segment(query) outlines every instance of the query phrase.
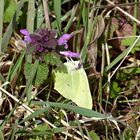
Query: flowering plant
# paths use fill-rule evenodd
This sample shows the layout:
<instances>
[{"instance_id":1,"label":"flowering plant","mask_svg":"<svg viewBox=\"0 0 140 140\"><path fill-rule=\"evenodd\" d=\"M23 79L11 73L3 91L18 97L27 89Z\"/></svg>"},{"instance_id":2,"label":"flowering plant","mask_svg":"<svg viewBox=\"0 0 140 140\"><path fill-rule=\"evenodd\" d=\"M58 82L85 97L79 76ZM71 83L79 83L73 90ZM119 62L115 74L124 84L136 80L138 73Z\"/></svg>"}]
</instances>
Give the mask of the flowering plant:
<instances>
[{"instance_id":1,"label":"flowering plant","mask_svg":"<svg viewBox=\"0 0 140 140\"><path fill-rule=\"evenodd\" d=\"M24 36L24 42L25 42L27 46L26 51L27 54L33 54L37 57L34 58L38 58L40 59L35 59L35 61L39 60L39 61L36 72L36 76L34 81L34 85L36 86L40 86L47 78L52 68L55 68L63 70L67 70L63 67L63 69L61 66L64 66L61 59L61 56L68 57L80 58L80 54L69 50L67 49L69 48L68 43L69 39L74 35L70 34L63 34L62 36L58 37L57 38L57 34L55 31L46 29L39 29L34 32L31 35L27 29L21 29L20 31ZM30 63L26 63L25 65L24 74L25 72L25 77L27 80L31 78L29 77L32 70L34 70L34 64Z\"/></svg>"},{"instance_id":2,"label":"flowering plant","mask_svg":"<svg viewBox=\"0 0 140 140\"><path fill-rule=\"evenodd\" d=\"M27 44L28 43L27 49L27 53L31 53L36 52L40 53L43 52L47 52L56 51L58 53L67 57L72 57L79 58L80 56L80 54L75 52L72 52L67 50L63 51L59 51L62 49L60 47L64 45L65 49L68 49L68 43L69 39L73 36L70 34L63 34L61 37L57 38L57 35L55 31L53 31L46 29L40 29L36 30L33 34L30 34L27 29L21 29L20 31L24 36L24 40Z\"/></svg>"}]
</instances>

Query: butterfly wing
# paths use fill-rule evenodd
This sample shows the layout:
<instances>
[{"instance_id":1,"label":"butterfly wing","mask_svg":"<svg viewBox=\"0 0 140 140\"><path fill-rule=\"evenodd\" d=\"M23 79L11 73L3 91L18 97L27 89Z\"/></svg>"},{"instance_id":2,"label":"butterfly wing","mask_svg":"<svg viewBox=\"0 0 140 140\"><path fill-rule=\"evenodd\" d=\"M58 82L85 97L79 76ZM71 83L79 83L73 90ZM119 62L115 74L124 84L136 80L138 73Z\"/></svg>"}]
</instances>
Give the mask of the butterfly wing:
<instances>
[{"instance_id":1,"label":"butterfly wing","mask_svg":"<svg viewBox=\"0 0 140 140\"><path fill-rule=\"evenodd\" d=\"M79 61L72 61L65 63L66 67L67 65L68 73L55 72L55 82L54 89L56 89L60 94L66 98L71 100L77 104L78 106L90 109L92 109L92 99L89 87L87 76L83 68L76 69L77 65Z\"/></svg>"},{"instance_id":2,"label":"butterfly wing","mask_svg":"<svg viewBox=\"0 0 140 140\"><path fill-rule=\"evenodd\" d=\"M74 82L76 87L75 88L75 95L76 95L73 101L74 102L79 106L82 107L90 109L92 109L92 99L89 87L89 85L88 81L87 76L83 68L79 68L81 69L75 70L73 77L75 77L75 82Z\"/></svg>"}]
</instances>

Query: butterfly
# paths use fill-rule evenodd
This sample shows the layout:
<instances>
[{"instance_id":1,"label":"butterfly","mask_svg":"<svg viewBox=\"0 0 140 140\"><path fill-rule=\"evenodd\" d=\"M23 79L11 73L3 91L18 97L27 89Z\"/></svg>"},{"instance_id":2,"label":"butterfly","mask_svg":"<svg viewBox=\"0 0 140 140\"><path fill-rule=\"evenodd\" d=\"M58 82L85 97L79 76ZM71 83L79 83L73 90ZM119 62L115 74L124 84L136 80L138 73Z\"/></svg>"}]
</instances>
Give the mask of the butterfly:
<instances>
[{"instance_id":1,"label":"butterfly","mask_svg":"<svg viewBox=\"0 0 140 140\"><path fill-rule=\"evenodd\" d=\"M69 61L63 64L67 67L67 72L58 71L54 71L55 78L54 89L58 91L62 96L68 99L73 101L75 103L80 107L86 108L88 109L92 109L92 98L90 90L89 85L88 79L86 73L84 69L81 65L79 61Z\"/></svg>"}]
</instances>

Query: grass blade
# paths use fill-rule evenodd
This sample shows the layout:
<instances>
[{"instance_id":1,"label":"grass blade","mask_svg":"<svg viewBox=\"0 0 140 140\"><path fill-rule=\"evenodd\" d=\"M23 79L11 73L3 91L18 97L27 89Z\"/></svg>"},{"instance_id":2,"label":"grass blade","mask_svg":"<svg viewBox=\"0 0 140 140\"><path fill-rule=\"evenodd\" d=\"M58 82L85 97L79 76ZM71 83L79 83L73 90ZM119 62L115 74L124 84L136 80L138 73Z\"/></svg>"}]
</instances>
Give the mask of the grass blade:
<instances>
[{"instance_id":1,"label":"grass blade","mask_svg":"<svg viewBox=\"0 0 140 140\"><path fill-rule=\"evenodd\" d=\"M4 136L2 130L0 128L0 140L4 140Z\"/></svg>"},{"instance_id":2,"label":"grass blade","mask_svg":"<svg viewBox=\"0 0 140 140\"><path fill-rule=\"evenodd\" d=\"M34 30L34 25L35 11L35 0L29 0L28 2L28 6L27 19L27 29L30 30L28 31L32 33Z\"/></svg>"},{"instance_id":3,"label":"grass blade","mask_svg":"<svg viewBox=\"0 0 140 140\"><path fill-rule=\"evenodd\" d=\"M14 66L13 67L10 73L10 82L12 80L20 67L21 67L23 58L24 58L25 53L21 54L21 55Z\"/></svg>"},{"instance_id":4,"label":"grass blade","mask_svg":"<svg viewBox=\"0 0 140 140\"><path fill-rule=\"evenodd\" d=\"M0 81L5 82L5 80L2 74L0 72Z\"/></svg>"},{"instance_id":5,"label":"grass blade","mask_svg":"<svg viewBox=\"0 0 140 140\"><path fill-rule=\"evenodd\" d=\"M2 38L3 27L3 23L4 9L4 0L0 0L0 20L1 18L0 23L0 50L1 52L1 48Z\"/></svg>"},{"instance_id":6,"label":"grass blade","mask_svg":"<svg viewBox=\"0 0 140 140\"><path fill-rule=\"evenodd\" d=\"M35 75L39 64L39 60L36 60L32 68L32 70L29 78L27 82L26 87L22 95L22 97L25 95L29 88L31 86ZM29 92L28 93L29 95Z\"/></svg>"},{"instance_id":7,"label":"grass blade","mask_svg":"<svg viewBox=\"0 0 140 140\"><path fill-rule=\"evenodd\" d=\"M44 14L43 5L41 1L41 0L39 2L39 6L37 8L36 15L35 19L36 17L35 25L36 23L36 27L34 28L38 28L36 29L41 28L42 25L44 20Z\"/></svg>"},{"instance_id":8,"label":"grass blade","mask_svg":"<svg viewBox=\"0 0 140 140\"><path fill-rule=\"evenodd\" d=\"M8 47L9 40L14 30L16 24L16 20L19 15L20 15L20 11L24 3L23 0L21 0L17 6L17 8L15 13L9 25L8 26L8 27L5 33L4 34L2 41L1 47L1 51L4 52L7 50L7 45Z\"/></svg>"},{"instance_id":9,"label":"grass blade","mask_svg":"<svg viewBox=\"0 0 140 140\"><path fill-rule=\"evenodd\" d=\"M62 108L70 110L84 116L90 117L94 117L98 120L102 119L106 119L108 117L106 115L99 113L95 111L83 108L77 106L71 105L60 103L48 102L44 102L32 101L32 104L39 105L45 105L53 107L61 108L62 110Z\"/></svg>"},{"instance_id":10,"label":"grass blade","mask_svg":"<svg viewBox=\"0 0 140 140\"><path fill-rule=\"evenodd\" d=\"M135 46L139 40L140 38L140 36L138 36L138 37L135 41L132 46L129 47L123 52L114 60L105 68L105 72L109 71L110 69L122 59L126 57L131 51Z\"/></svg>"},{"instance_id":11,"label":"grass blade","mask_svg":"<svg viewBox=\"0 0 140 140\"><path fill-rule=\"evenodd\" d=\"M78 6L79 5L77 5L72 8L72 9L70 18L64 30L65 33L67 33L69 29L73 22L73 20L75 16Z\"/></svg>"},{"instance_id":12,"label":"grass blade","mask_svg":"<svg viewBox=\"0 0 140 140\"><path fill-rule=\"evenodd\" d=\"M56 17L57 27L59 31L60 34L61 30L61 0L54 0L54 10Z\"/></svg>"},{"instance_id":13,"label":"grass blade","mask_svg":"<svg viewBox=\"0 0 140 140\"><path fill-rule=\"evenodd\" d=\"M45 109L38 110L33 112L32 114L25 118L21 121L17 124L21 124L30 120L38 116L43 113L48 112L48 108L43 108Z\"/></svg>"}]
</instances>

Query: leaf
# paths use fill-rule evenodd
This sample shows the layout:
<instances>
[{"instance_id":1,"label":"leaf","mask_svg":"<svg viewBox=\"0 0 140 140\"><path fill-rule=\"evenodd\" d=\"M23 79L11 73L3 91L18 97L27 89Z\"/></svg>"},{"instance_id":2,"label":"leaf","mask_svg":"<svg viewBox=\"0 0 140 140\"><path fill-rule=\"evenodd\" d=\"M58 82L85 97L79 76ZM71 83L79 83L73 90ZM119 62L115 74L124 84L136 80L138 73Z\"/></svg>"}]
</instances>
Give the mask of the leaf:
<instances>
[{"instance_id":1,"label":"leaf","mask_svg":"<svg viewBox=\"0 0 140 140\"><path fill-rule=\"evenodd\" d=\"M29 73L30 74L27 73L25 73L25 67L24 70L24 74L26 75L27 74L27 78L28 76L30 77L25 80L27 80L26 87L24 90L22 95L30 93L28 91L30 88L32 84L36 74L39 63L39 60L37 60L33 63L35 64L30 64L31 66ZM27 95L28 97L30 96L28 95ZM25 76L25 77L26 77L26 76Z\"/></svg>"},{"instance_id":2,"label":"leaf","mask_svg":"<svg viewBox=\"0 0 140 140\"><path fill-rule=\"evenodd\" d=\"M4 0L0 0L0 20L1 18L0 23L0 49L1 51L1 46L3 33L3 27L4 29L3 24L4 10Z\"/></svg>"},{"instance_id":3,"label":"leaf","mask_svg":"<svg viewBox=\"0 0 140 140\"><path fill-rule=\"evenodd\" d=\"M5 80L2 74L1 73L0 71L0 81L5 82Z\"/></svg>"},{"instance_id":4,"label":"leaf","mask_svg":"<svg viewBox=\"0 0 140 140\"><path fill-rule=\"evenodd\" d=\"M34 82L35 86L39 87L42 83L43 85L43 82L47 79L49 71L48 66L45 64L39 64L38 67L37 72L35 77L35 81Z\"/></svg>"},{"instance_id":5,"label":"leaf","mask_svg":"<svg viewBox=\"0 0 140 140\"><path fill-rule=\"evenodd\" d=\"M122 40L121 44L125 46L131 46L133 43L137 38L135 37L131 37L133 38L126 38ZM132 49L131 53L134 54L136 52L140 51L140 39L136 44L134 48Z\"/></svg>"},{"instance_id":6,"label":"leaf","mask_svg":"<svg viewBox=\"0 0 140 140\"><path fill-rule=\"evenodd\" d=\"M37 127L33 129L34 132L41 131L39 132L50 130L49 126L48 125L48 124L43 125L41 124L42 125L37 125Z\"/></svg>"},{"instance_id":7,"label":"leaf","mask_svg":"<svg viewBox=\"0 0 140 140\"><path fill-rule=\"evenodd\" d=\"M63 63L62 62L59 55L58 54L54 52L52 52L48 53L48 54L44 56L44 59L47 65L48 64L54 66L59 66Z\"/></svg>"},{"instance_id":8,"label":"leaf","mask_svg":"<svg viewBox=\"0 0 140 140\"><path fill-rule=\"evenodd\" d=\"M115 31L118 30L119 26L119 24L118 19L117 19L113 17L110 21L109 20L106 26L105 33L105 35L106 39L111 38L112 38Z\"/></svg>"},{"instance_id":9,"label":"leaf","mask_svg":"<svg viewBox=\"0 0 140 140\"><path fill-rule=\"evenodd\" d=\"M37 105L44 106L44 105L50 107L54 107L62 109L67 109L79 114L87 117L92 117L93 120L97 120L108 119L112 121L113 119L115 120L110 114L110 116L108 115L99 113L99 112L84 108L72 105L62 103L50 102L46 101L48 102L42 101L44 102L36 101L31 101L31 104Z\"/></svg>"},{"instance_id":10,"label":"leaf","mask_svg":"<svg viewBox=\"0 0 140 140\"><path fill-rule=\"evenodd\" d=\"M26 54L28 55L33 53L36 52L37 48L37 47L30 44L29 43L26 49Z\"/></svg>"},{"instance_id":11,"label":"leaf","mask_svg":"<svg viewBox=\"0 0 140 140\"><path fill-rule=\"evenodd\" d=\"M10 76L9 74L10 78L9 77L6 77L10 79L7 80L11 79L9 80L12 81L17 73L18 73L18 71L21 67L25 54L25 52L21 53L21 54L17 60L15 64L12 68L10 72Z\"/></svg>"},{"instance_id":12,"label":"leaf","mask_svg":"<svg viewBox=\"0 0 140 140\"><path fill-rule=\"evenodd\" d=\"M32 64L27 62L26 64L25 62L24 72L25 78L28 79L29 79L32 66Z\"/></svg>"},{"instance_id":13,"label":"leaf","mask_svg":"<svg viewBox=\"0 0 140 140\"><path fill-rule=\"evenodd\" d=\"M61 72L57 71L54 71L55 78L55 82L54 89L56 89L61 95L70 100L71 100L77 104L78 106L89 109L92 109L92 99L89 87L89 85L88 81L87 76L83 68L78 68L79 62L80 61L70 61L63 64L67 66L68 72L66 73Z\"/></svg>"},{"instance_id":14,"label":"leaf","mask_svg":"<svg viewBox=\"0 0 140 140\"><path fill-rule=\"evenodd\" d=\"M4 134L0 128L0 140L4 140Z\"/></svg>"},{"instance_id":15,"label":"leaf","mask_svg":"<svg viewBox=\"0 0 140 140\"><path fill-rule=\"evenodd\" d=\"M36 117L37 117L43 113L44 113L48 112L48 108L42 108L44 109L40 109L35 111L25 118L18 123L19 124L21 124L31 120L35 118Z\"/></svg>"},{"instance_id":16,"label":"leaf","mask_svg":"<svg viewBox=\"0 0 140 140\"><path fill-rule=\"evenodd\" d=\"M6 0L8 1L4 4L8 6L7 7L5 10L4 17L4 23L9 23L11 20L16 10L16 5L17 5L15 1L16 0L8 0L10 1Z\"/></svg>"},{"instance_id":17,"label":"leaf","mask_svg":"<svg viewBox=\"0 0 140 140\"><path fill-rule=\"evenodd\" d=\"M61 103L50 102L46 102L42 101L44 102L36 101L31 101L31 104L43 106L54 107L62 109L63 107L63 109L67 109L79 114L87 117L92 117L93 120L99 120L106 119L112 122L116 125L116 126L119 131L118 123L117 125L117 121L116 119L112 117L112 115L103 114L99 113L99 112L84 108L72 105Z\"/></svg>"},{"instance_id":18,"label":"leaf","mask_svg":"<svg viewBox=\"0 0 140 140\"><path fill-rule=\"evenodd\" d=\"M100 140L100 137L92 130L91 132L90 130L90 135L93 140Z\"/></svg>"},{"instance_id":19,"label":"leaf","mask_svg":"<svg viewBox=\"0 0 140 140\"><path fill-rule=\"evenodd\" d=\"M113 99L117 97L119 93L120 91L121 93L121 88L120 88L118 83L115 81L113 81L111 85L110 90L111 94L110 92L110 98L114 98Z\"/></svg>"},{"instance_id":20,"label":"leaf","mask_svg":"<svg viewBox=\"0 0 140 140\"><path fill-rule=\"evenodd\" d=\"M27 14L28 12L27 17L27 25L26 25L29 32L32 33L34 30L34 25L35 11L35 0L32 0L28 1L28 9Z\"/></svg>"},{"instance_id":21,"label":"leaf","mask_svg":"<svg viewBox=\"0 0 140 140\"><path fill-rule=\"evenodd\" d=\"M42 84L43 84L43 83L47 78L49 71L48 66L45 64L38 64L37 70L34 78L34 85L38 87ZM24 71L25 77L27 80L30 78L31 73L34 69L34 64L28 63L27 64L26 62Z\"/></svg>"},{"instance_id":22,"label":"leaf","mask_svg":"<svg viewBox=\"0 0 140 140\"><path fill-rule=\"evenodd\" d=\"M38 2L39 4L36 11L36 27L37 29L41 27L43 23L44 19L44 15L43 11L44 13L43 6L41 3L41 0Z\"/></svg>"},{"instance_id":23,"label":"leaf","mask_svg":"<svg viewBox=\"0 0 140 140\"><path fill-rule=\"evenodd\" d=\"M136 37L131 37L133 38L127 38L123 39L121 43L123 44L121 45L127 46L131 46L134 42L136 39ZM140 46L140 39L136 44L136 46Z\"/></svg>"},{"instance_id":24,"label":"leaf","mask_svg":"<svg viewBox=\"0 0 140 140\"><path fill-rule=\"evenodd\" d=\"M61 0L54 0L54 10L56 17L57 26L59 31L61 31Z\"/></svg>"},{"instance_id":25,"label":"leaf","mask_svg":"<svg viewBox=\"0 0 140 140\"><path fill-rule=\"evenodd\" d=\"M138 42L140 38L140 36L138 36L138 38L133 42L132 46L129 47L119 55L105 68L105 72L109 71L110 69L122 59L123 61L123 58L127 56L135 46Z\"/></svg>"},{"instance_id":26,"label":"leaf","mask_svg":"<svg viewBox=\"0 0 140 140\"><path fill-rule=\"evenodd\" d=\"M97 18L96 28L94 33L93 40L94 41L98 39L99 39L99 38L102 34L103 33L105 28L105 24L104 19L102 15L99 15Z\"/></svg>"},{"instance_id":27,"label":"leaf","mask_svg":"<svg viewBox=\"0 0 140 140\"><path fill-rule=\"evenodd\" d=\"M8 26L5 33L4 33L1 46L2 48L1 47L2 51L3 52L4 52L8 49L7 48L9 41L14 29L15 29L16 25L16 20L20 15L21 8L23 7L24 1L23 0L19 1L19 3L17 5L16 11L14 13L13 17Z\"/></svg>"}]
</instances>

